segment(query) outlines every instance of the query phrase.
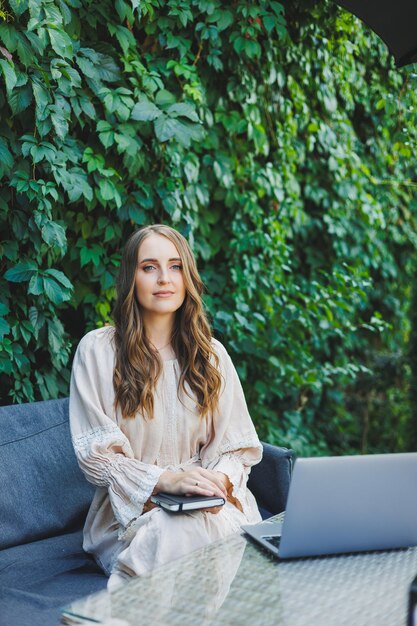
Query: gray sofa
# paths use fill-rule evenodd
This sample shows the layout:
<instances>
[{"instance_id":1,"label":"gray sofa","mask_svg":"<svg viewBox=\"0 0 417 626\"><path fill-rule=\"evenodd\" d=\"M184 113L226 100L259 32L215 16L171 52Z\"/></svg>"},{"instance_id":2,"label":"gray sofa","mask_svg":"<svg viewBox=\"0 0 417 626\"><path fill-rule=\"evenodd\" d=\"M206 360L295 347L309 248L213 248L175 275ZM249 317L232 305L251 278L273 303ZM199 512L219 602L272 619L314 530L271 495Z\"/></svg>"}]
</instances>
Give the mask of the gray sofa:
<instances>
[{"instance_id":1,"label":"gray sofa","mask_svg":"<svg viewBox=\"0 0 417 626\"><path fill-rule=\"evenodd\" d=\"M93 560L82 548L82 529L87 511L95 488L86 481L78 467L71 444L68 421L68 399L0 407L0 626L56 626L60 618L60 609L74 599L105 588L107 579ZM264 517L284 510L291 473L292 451L264 444L264 460L251 472L250 485Z\"/></svg>"}]
</instances>

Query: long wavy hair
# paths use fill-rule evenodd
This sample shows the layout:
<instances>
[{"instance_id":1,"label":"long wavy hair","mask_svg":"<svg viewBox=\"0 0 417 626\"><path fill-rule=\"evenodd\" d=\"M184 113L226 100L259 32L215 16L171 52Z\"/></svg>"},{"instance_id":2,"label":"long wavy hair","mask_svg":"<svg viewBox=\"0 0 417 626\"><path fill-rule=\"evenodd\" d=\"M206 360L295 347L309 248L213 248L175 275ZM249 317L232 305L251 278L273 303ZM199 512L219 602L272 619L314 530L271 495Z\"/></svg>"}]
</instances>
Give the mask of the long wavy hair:
<instances>
[{"instance_id":1,"label":"long wavy hair","mask_svg":"<svg viewBox=\"0 0 417 626\"><path fill-rule=\"evenodd\" d=\"M171 343L179 363L181 372L178 393L181 387L186 394L196 400L198 412L202 417L206 417L216 411L221 387L221 376L219 370L219 360L212 346L210 325L203 308L202 298L203 284L199 275L193 254L186 240L179 232L165 225L156 224L141 228L133 233L127 241L123 251L117 284L117 297L113 312L115 327L114 339L116 356L113 380L115 395L115 407L120 407L123 418L134 418L139 411L146 419L152 419L154 412L154 393L157 382L162 370L162 364L159 354L146 336L140 305L137 299L135 289L135 275L137 270L139 249L144 239L153 234L162 235L171 241L177 249L181 259L183 276L186 293L184 301L176 313Z\"/></svg>"}]
</instances>

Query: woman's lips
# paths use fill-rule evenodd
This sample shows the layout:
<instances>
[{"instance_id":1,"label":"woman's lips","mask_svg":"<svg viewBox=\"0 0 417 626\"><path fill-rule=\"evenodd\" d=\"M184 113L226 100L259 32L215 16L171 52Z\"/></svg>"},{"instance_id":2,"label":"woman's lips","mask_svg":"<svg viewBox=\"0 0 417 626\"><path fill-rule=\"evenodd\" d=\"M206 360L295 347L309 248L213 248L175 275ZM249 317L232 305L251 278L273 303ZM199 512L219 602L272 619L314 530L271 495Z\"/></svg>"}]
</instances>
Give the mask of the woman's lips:
<instances>
[{"instance_id":1,"label":"woman's lips","mask_svg":"<svg viewBox=\"0 0 417 626\"><path fill-rule=\"evenodd\" d=\"M171 296L175 294L174 293L169 291L161 291L153 294L155 297L166 298Z\"/></svg>"}]
</instances>

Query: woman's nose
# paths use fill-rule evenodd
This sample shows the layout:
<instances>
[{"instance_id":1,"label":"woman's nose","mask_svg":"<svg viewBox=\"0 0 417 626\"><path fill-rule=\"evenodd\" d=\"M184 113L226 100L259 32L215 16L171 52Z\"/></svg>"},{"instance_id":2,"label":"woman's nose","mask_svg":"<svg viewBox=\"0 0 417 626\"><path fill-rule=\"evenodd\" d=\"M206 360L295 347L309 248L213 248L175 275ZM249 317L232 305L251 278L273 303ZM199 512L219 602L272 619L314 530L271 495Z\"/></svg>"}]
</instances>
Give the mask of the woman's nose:
<instances>
[{"instance_id":1,"label":"woman's nose","mask_svg":"<svg viewBox=\"0 0 417 626\"><path fill-rule=\"evenodd\" d=\"M162 269L161 270L158 277L158 283L162 284L168 282L169 282L168 270Z\"/></svg>"}]
</instances>

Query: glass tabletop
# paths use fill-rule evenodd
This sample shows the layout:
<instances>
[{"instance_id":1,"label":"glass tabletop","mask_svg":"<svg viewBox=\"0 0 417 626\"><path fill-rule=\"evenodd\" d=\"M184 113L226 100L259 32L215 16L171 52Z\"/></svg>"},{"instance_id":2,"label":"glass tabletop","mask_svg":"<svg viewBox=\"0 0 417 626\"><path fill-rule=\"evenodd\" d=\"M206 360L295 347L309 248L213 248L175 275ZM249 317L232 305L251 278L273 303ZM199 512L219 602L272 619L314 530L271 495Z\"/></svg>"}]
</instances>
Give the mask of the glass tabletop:
<instances>
[{"instance_id":1,"label":"glass tabletop","mask_svg":"<svg viewBox=\"0 0 417 626\"><path fill-rule=\"evenodd\" d=\"M280 561L246 539L243 534L235 534L156 570L149 576L135 578L112 593L103 591L74 602L63 610L63 623L105 624L109 626L201 625L272 626L398 626L406 623L409 585L417 573L417 548Z\"/></svg>"}]
</instances>

